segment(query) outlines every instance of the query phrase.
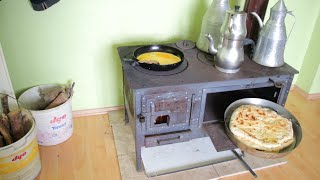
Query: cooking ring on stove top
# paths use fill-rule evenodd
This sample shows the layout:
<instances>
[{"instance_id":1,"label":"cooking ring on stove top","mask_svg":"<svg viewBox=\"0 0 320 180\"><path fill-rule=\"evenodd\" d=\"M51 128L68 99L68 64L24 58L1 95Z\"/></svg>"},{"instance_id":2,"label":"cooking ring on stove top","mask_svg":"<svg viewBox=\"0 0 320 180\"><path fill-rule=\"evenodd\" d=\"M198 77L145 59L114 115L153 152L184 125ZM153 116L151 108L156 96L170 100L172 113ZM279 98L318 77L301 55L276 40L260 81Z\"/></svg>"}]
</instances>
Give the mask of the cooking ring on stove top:
<instances>
[{"instance_id":1,"label":"cooking ring on stove top","mask_svg":"<svg viewBox=\"0 0 320 180\"><path fill-rule=\"evenodd\" d=\"M214 60L214 56L210 54L202 52L203 51L199 51L197 54L197 59L203 63L208 65L213 66Z\"/></svg>"},{"instance_id":2,"label":"cooking ring on stove top","mask_svg":"<svg viewBox=\"0 0 320 180\"><path fill-rule=\"evenodd\" d=\"M176 68L172 70L166 71L154 71L146 69L140 66L134 66L135 69L143 73L151 75L160 76L167 76L177 74L183 72L188 66L188 62L185 57L184 60L184 61Z\"/></svg>"}]
</instances>

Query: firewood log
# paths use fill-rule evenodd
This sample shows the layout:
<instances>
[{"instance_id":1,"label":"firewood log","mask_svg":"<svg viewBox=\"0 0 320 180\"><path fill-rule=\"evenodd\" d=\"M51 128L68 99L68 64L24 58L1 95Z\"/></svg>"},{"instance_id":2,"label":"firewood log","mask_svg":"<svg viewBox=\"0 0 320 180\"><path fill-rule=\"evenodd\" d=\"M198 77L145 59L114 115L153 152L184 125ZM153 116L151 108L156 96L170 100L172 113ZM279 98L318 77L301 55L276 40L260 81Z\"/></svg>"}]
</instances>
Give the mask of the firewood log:
<instances>
[{"instance_id":1,"label":"firewood log","mask_svg":"<svg viewBox=\"0 0 320 180\"><path fill-rule=\"evenodd\" d=\"M10 133L14 142L20 139L24 136L24 131L22 123L22 116L21 111L11 111L8 115L10 121L10 125L11 129L10 128Z\"/></svg>"},{"instance_id":2,"label":"firewood log","mask_svg":"<svg viewBox=\"0 0 320 180\"><path fill-rule=\"evenodd\" d=\"M75 82L74 82L70 85L72 86L66 87L66 93L69 98L72 97L73 93L73 89L75 85Z\"/></svg>"},{"instance_id":3,"label":"firewood log","mask_svg":"<svg viewBox=\"0 0 320 180\"><path fill-rule=\"evenodd\" d=\"M9 109L8 99L8 95L5 95L1 97L1 101L2 109L4 110L2 110L4 114L8 114L10 110Z\"/></svg>"},{"instance_id":4,"label":"firewood log","mask_svg":"<svg viewBox=\"0 0 320 180\"><path fill-rule=\"evenodd\" d=\"M58 106L62 104L68 100L69 99L68 95L64 92L61 92L53 102L48 105L45 109L50 109Z\"/></svg>"},{"instance_id":5,"label":"firewood log","mask_svg":"<svg viewBox=\"0 0 320 180\"><path fill-rule=\"evenodd\" d=\"M24 131L24 135L28 133L32 126L32 120L28 118L28 116L27 115L23 115L22 118L22 123Z\"/></svg>"},{"instance_id":6,"label":"firewood log","mask_svg":"<svg viewBox=\"0 0 320 180\"><path fill-rule=\"evenodd\" d=\"M5 146L5 144L4 139L2 135L0 135L0 148Z\"/></svg>"},{"instance_id":7,"label":"firewood log","mask_svg":"<svg viewBox=\"0 0 320 180\"><path fill-rule=\"evenodd\" d=\"M2 122L8 130L9 128L10 130L10 123L7 115L3 113L2 114L1 118L0 116L0 121L2 121Z\"/></svg>"},{"instance_id":8,"label":"firewood log","mask_svg":"<svg viewBox=\"0 0 320 180\"><path fill-rule=\"evenodd\" d=\"M61 92L65 91L64 88L65 87L60 86L56 86L58 87L55 87L47 89L42 90L41 88L40 93L40 95L44 100L46 104L46 106L47 106L54 101Z\"/></svg>"},{"instance_id":9,"label":"firewood log","mask_svg":"<svg viewBox=\"0 0 320 180\"><path fill-rule=\"evenodd\" d=\"M9 129L7 129L5 125L1 122L0 123L0 132L3 137L6 144L7 145L12 144L13 142L13 140L10 134Z\"/></svg>"}]
</instances>

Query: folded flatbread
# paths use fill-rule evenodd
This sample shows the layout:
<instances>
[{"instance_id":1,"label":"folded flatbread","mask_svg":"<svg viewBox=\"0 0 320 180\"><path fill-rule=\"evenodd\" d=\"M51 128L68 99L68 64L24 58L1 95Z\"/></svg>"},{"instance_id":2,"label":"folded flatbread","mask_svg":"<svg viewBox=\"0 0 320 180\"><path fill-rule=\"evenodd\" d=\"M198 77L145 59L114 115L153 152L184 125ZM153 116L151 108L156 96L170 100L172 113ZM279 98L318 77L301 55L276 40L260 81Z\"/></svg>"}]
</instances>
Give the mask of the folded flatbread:
<instances>
[{"instance_id":1,"label":"folded flatbread","mask_svg":"<svg viewBox=\"0 0 320 180\"><path fill-rule=\"evenodd\" d=\"M231 131L234 135L236 139L250 147L260 150L269 151L278 151L292 144L293 140L293 130L291 121L281 116L274 111L270 109L254 105L242 105L235 110L232 115L229 126Z\"/></svg>"}]
</instances>

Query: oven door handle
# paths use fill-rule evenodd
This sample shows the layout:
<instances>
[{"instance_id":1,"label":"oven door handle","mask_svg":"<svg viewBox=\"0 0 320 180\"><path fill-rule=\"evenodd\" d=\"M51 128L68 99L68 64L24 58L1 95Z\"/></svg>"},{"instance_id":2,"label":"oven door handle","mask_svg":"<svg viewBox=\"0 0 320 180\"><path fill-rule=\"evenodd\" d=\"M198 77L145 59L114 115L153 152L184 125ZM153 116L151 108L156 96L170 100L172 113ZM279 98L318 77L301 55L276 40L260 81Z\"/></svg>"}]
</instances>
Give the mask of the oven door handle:
<instances>
[{"instance_id":1,"label":"oven door handle","mask_svg":"<svg viewBox=\"0 0 320 180\"><path fill-rule=\"evenodd\" d=\"M271 78L269 78L269 82L270 80L274 85L276 88L282 88L284 85L284 83L280 81L277 81Z\"/></svg>"},{"instance_id":2,"label":"oven door handle","mask_svg":"<svg viewBox=\"0 0 320 180\"><path fill-rule=\"evenodd\" d=\"M181 136L179 135L176 137L169 138L163 139L158 139L157 142L158 145L162 145L171 142L169 141L174 141L178 140L178 142L181 138Z\"/></svg>"},{"instance_id":3,"label":"oven door handle","mask_svg":"<svg viewBox=\"0 0 320 180\"><path fill-rule=\"evenodd\" d=\"M138 117L140 123L144 123L145 121L145 116L140 113L137 117Z\"/></svg>"}]
</instances>

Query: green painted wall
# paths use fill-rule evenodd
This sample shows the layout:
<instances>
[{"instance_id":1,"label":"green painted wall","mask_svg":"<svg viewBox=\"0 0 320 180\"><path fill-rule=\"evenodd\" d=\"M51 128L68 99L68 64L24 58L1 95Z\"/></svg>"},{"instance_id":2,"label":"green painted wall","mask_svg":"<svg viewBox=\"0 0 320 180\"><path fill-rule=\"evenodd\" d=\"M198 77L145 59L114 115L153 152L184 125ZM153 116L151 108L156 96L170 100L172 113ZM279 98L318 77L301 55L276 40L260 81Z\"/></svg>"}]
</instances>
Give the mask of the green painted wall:
<instances>
[{"instance_id":1,"label":"green painted wall","mask_svg":"<svg viewBox=\"0 0 320 180\"><path fill-rule=\"evenodd\" d=\"M57 4L45 11L34 11L27 0L6 0L0 2L0 39L5 55L14 89L19 95L23 90L35 85L50 83L65 83L69 81L76 81L75 95L73 100L74 110L114 106L122 104L122 79L121 68L116 50L119 45L126 45L174 42L180 39L190 39L195 41L199 33L202 17L212 0L164 0L160 1L140 0L129 1L109 0L94 0L88 1L62 0ZM319 8L320 1L306 0L302 2L297 0L286 1L289 9L294 10L297 17L297 22L286 48L286 62L300 70Z\"/></svg>"},{"instance_id":2,"label":"green painted wall","mask_svg":"<svg viewBox=\"0 0 320 180\"><path fill-rule=\"evenodd\" d=\"M201 19L210 1L178 0L164 0L160 1L140 0L129 1L109 0L93 0L89 1L63 0L45 11L38 12L34 11L27 0L8 0L0 2L0 37L15 92L20 93L31 86L48 83L65 83L70 80L76 81L75 95L73 101L74 109L86 109L122 105L122 79L121 68L116 50L119 45L156 43L161 42L174 42L179 39L196 39L200 31Z\"/></svg>"},{"instance_id":3,"label":"green painted wall","mask_svg":"<svg viewBox=\"0 0 320 180\"><path fill-rule=\"evenodd\" d=\"M309 44L307 52L304 58L304 62L301 69L300 75L296 84L306 92L309 93L320 93L320 85L319 76L320 57L320 53L319 49L320 45L319 38L320 40L320 11L317 19L316 24L316 25L312 34L311 40Z\"/></svg>"},{"instance_id":4,"label":"green painted wall","mask_svg":"<svg viewBox=\"0 0 320 180\"><path fill-rule=\"evenodd\" d=\"M311 88L309 92L311 94L313 94L320 93L320 63L319 65L313 81Z\"/></svg>"}]
</instances>

